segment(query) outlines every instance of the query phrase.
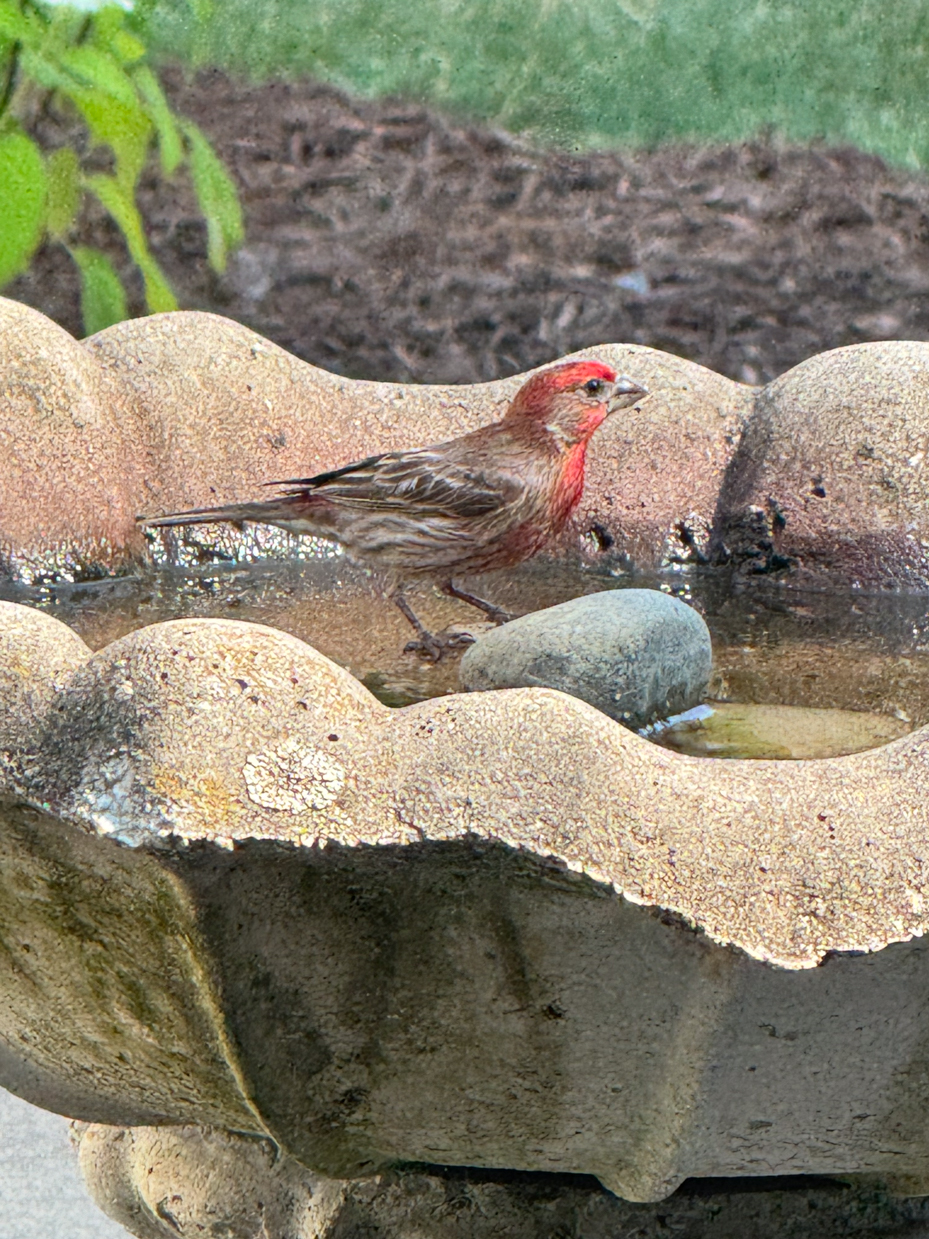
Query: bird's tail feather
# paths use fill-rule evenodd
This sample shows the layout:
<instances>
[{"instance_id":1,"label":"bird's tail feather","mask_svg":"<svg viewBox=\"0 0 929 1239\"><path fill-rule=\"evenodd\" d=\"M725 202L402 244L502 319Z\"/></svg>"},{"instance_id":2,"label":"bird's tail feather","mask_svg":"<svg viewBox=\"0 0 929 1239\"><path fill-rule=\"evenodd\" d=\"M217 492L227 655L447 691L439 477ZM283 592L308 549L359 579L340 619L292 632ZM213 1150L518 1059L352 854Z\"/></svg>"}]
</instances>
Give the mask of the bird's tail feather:
<instances>
[{"instance_id":1,"label":"bird's tail feather","mask_svg":"<svg viewBox=\"0 0 929 1239\"><path fill-rule=\"evenodd\" d=\"M274 523L287 520L288 516L293 517L293 512L278 500L245 503L184 511L159 517L137 517L137 523L146 528L164 528L220 522L237 522L250 521L266 523Z\"/></svg>"}]
</instances>

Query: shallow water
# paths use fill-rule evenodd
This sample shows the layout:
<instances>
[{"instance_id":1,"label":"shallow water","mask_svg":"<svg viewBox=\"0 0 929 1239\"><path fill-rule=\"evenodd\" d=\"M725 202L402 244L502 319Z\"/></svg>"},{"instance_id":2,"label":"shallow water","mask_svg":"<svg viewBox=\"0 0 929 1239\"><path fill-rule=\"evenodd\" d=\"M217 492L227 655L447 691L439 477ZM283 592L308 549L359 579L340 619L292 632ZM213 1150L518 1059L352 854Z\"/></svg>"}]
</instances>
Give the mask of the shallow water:
<instances>
[{"instance_id":1,"label":"shallow water","mask_svg":"<svg viewBox=\"0 0 929 1239\"><path fill-rule=\"evenodd\" d=\"M879 744L929 720L929 598L905 593L803 592L768 583L739 584L716 572L658 576L618 575L578 562L536 560L513 571L464 582L466 587L518 614L605 589L652 587L675 594L702 611L714 643L714 673L709 695L712 702L870 713L880 717L851 719L825 714L792 717L789 726L804 733L800 752L776 752L776 732L787 720L762 712L736 726L733 710L721 709L710 726L663 736L661 742L708 756L826 756ZM294 634L348 669L387 705L396 706L457 690L457 656L432 665L403 650L413 631L369 574L337 555L310 560L147 570L133 576L82 584L29 588L0 583L1 598L39 607L72 626L94 650L146 624L183 617L221 617L265 624ZM436 632L448 626L478 634L487 626L476 611L423 586L409 597L421 619Z\"/></svg>"},{"instance_id":2,"label":"shallow water","mask_svg":"<svg viewBox=\"0 0 929 1239\"><path fill-rule=\"evenodd\" d=\"M746 703L714 702L699 707L648 729L647 738L665 747L693 756L723 758L784 759L792 760L841 756L883 745L908 733L911 725L896 717L874 712Z\"/></svg>"}]
</instances>

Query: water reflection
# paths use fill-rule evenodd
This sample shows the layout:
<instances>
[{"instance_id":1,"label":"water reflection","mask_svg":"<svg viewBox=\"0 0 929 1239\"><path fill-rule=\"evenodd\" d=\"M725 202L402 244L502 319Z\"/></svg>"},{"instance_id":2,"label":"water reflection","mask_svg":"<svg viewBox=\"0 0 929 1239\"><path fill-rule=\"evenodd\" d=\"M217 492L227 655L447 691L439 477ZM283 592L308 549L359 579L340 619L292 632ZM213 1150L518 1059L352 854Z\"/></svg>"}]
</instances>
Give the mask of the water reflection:
<instances>
[{"instance_id":1,"label":"water reflection","mask_svg":"<svg viewBox=\"0 0 929 1239\"><path fill-rule=\"evenodd\" d=\"M714 674L709 696L714 702L870 712L888 721L873 723L874 744L929 721L929 617L924 596L904 593L802 592L776 585L741 582L714 572L653 576L620 574L582 562L535 560L516 570L467 582L469 588L484 589L506 608L520 614L600 590L647 586L676 594L702 611L714 642ZM98 582L30 589L9 584L0 586L0 597L40 607L74 628L94 650L144 625L184 617L216 617L265 624L298 636L350 671L387 705L396 706L457 690L457 658L428 665L403 650L412 633L372 576L340 556L303 561L279 561L247 565L212 565L198 570L165 568ZM431 629L458 628L479 634L483 627L472 610L425 587L416 596L417 608ZM834 753L837 718L805 719L802 757L816 755L815 727L822 727L826 752ZM801 719L757 715L754 724L772 737L780 726L801 727ZM733 710L721 710L712 729L735 727ZM864 719L840 724L849 734L866 735ZM746 747L756 756L779 755L753 742ZM734 755L732 735L722 744L726 756ZM715 752L712 741L691 751Z\"/></svg>"}]
</instances>

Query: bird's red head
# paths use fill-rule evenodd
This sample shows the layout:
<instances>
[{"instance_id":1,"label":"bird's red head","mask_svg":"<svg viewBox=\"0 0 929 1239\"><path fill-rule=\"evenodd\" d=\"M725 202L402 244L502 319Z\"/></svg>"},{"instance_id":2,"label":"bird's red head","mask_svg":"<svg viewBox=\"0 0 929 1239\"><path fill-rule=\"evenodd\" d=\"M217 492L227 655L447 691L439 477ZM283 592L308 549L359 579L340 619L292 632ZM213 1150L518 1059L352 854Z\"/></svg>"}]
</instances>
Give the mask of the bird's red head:
<instances>
[{"instance_id":1,"label":"bird's red head","mask_svg":"<svg viewBox=\"0 0 929 1239\"><path fill-rule=\"evenodd\" d=\"M532 376L516 394L506 415L507 419L528 421L541 426L564 445L586 442L610 412L630 405L647 393L645 388L625 378L620 379L611 367L598 360L563 363L543 370Z\"/></svg>"}]
</instances>

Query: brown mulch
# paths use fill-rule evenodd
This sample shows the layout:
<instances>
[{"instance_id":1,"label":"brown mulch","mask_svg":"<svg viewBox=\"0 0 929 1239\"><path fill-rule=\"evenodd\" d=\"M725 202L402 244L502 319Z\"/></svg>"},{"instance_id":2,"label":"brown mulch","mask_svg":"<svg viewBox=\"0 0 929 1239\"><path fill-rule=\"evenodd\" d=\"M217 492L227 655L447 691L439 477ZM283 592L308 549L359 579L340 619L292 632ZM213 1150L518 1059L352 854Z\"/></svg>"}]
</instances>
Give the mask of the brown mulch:
<instances>
[{"instance_id":1,"label":"brown mulch","mask_svg":"<svg viewBox=\"0 0 929 1239\"><path fill-rule=\"evenodd\" d=\"M206 265L206 234L187 182L162 185L151 168L138 195L153 248L185 308L209 309L236 318L307 360L349 376L421 382L472 382L512 374L598 341L630 341L668 350L747 382L766 381L820 350L883 337L929 339L929 182L852 149L783 147L769 140L711 149L669 148L633 153L536 152L505 135L450 122L418 106L354 100L312 82L249 86L208 71L188 82L175 70L166 75L173 105L200 123L237 179L247 218L247 242L221 277ZM31 271L4 290L81 335L76 274L62 247L47 246ZM113 225L93 206L81 216L79 241L107 248L128 281L133 312L142 312L140 283ZM56 118L38 121L51 133Z\"/></svg>"}]
</instances>

